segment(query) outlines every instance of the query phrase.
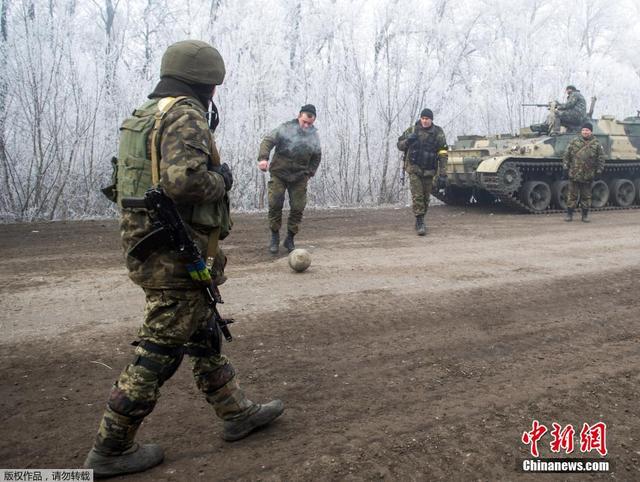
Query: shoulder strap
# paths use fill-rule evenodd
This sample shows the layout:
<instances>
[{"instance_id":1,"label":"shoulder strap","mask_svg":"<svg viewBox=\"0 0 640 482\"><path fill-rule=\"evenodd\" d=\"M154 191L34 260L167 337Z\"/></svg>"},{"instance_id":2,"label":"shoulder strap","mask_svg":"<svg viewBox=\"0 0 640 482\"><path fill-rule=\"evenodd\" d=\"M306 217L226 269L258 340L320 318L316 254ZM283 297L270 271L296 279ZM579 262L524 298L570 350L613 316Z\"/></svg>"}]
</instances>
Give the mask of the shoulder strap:
<instances>
[{"instance_id":1,"label":"shoulder strap","mask_svg":"<svg viewBox=\"0 0 640 482\"><path fill-rule=\"evenodd\" d=\"M152 183L155 187L158 183L160 178L159 172L160 168L157 140L158 134L162 120L164 117L176 103L188 97L186 96L180 96L176 97L165 97L160 100L157 105L159 110L155 114L155 119L150 141L151 147L152 175Z\"/></svg>"},{"instance_id":2,"label":"shoulder strap","mask_svg":"<svg viewBox=\"0 0 640 482\"><path fill-rule=\"evenodd\" d=\"M576 155L577 155L585 149L591 146L592 142L593 141L583 141L583 145L573 154Z\"/></svg>"}]
</instances>

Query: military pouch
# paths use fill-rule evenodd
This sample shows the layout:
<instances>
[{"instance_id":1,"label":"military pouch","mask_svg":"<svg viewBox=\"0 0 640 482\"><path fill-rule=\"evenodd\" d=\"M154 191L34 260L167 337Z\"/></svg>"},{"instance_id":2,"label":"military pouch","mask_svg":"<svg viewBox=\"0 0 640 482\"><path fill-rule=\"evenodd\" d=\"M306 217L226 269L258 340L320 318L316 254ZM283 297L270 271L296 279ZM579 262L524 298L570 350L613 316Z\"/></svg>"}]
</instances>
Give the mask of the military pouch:
<instances>
[{"instance_id":1,"label":"military pouch","mask_svg":"<svg viewBox=\"0 0 640 482\"><path fill-rule=\"evenodd\" d=\"M437 153L433 152L428 152L424 154L426 159L425 163L426 165L425 169L428 170L436 170L437 168Z\"/></svg>"},{"instance_id":2,"label":"military pouch","mask_svg":"<svg viewBox=\"0 0 640 482\"><path fill-rule=\"evenodd\" d=\"M111 202L117 202L117 164L118 160L116 157L112 157L111 161L112 167L111 184L107 186L102 188L101 191Z\"/></svg>"},{"instance_id":3,"label":"military pouch","mask_svg":"<svg viewBox=\"0 0 640 482\"><path fill-rule=\"evenodd\" d=\"M190 222L193 224L209 227L220 227L220 239L224 239L229 234L232 224L230 216L228 198L225 196L224 200L216 202L201 204L194 206L190 218Z\"/></svg>"},{"instance_id":4,"label":"military pouch","mask_svg":"<svg viewBox=\"0 0 640 482\"><path fill-rule=\"evenodd\" d=\"M157 107L157 100L148 101L141 109L135 110L131 117L124 120L120 128L121 133L119 151L117 162L116 191L118 202L123 198L141 198L152 183L152 172L151 163L148 152L148 140L154 124Z\"/></svg>"},{"instance_id":5,"label":"military pouch","mask_svg":"<svg viewBox=\"0 0 640 482\"><path fill-rule=\"evenodd\" d=\"M129 157L119 160L117 168L118 174L117 191L119 199L132 197L135 198L141 198L152 183L151 178L151 173L149 160L137 157Z\"/></svg>"},{"instance_id":6,"label":"military pouch","mask_svg":"<svg viewBox=\"0 0 640 482\"><path fill-rule=\"evenodd\" d=\"M419 149L414 149L409 158L411 163L419 167L424 170L436 170L437 166L437 155L435 152L431 152L423 151Z\"/></svg>"}]
</instances>

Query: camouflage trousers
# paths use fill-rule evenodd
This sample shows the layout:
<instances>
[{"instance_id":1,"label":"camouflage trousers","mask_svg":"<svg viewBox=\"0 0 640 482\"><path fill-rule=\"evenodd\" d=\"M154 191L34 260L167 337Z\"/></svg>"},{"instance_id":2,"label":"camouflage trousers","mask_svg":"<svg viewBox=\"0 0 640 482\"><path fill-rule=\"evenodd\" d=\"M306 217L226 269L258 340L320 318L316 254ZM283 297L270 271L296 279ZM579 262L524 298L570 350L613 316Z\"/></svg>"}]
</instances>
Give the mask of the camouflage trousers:
<instances>
[{"instance_id":1,"label":"camouflage trousers","mask_svg":"<svg viewBox=\"0 0 640 482\"><path fill-rule=\"evenodd\" d=\"M272 174L268 184L268 193L269 207L268 218L271 231L279 231L282 223L282 212L286 191L289 195L290 212L287 223L287 230L295 234L298 232L307 200L307 190L308 178L303 178L302 180L291 183L283 180Z\"/></svg>"},{"instance_id":2,"label":"camouflage trousers","mask_svg":"<svg viewBox=\"0 0 640 482\"><path fill-rule=\"evenodd\" d=\"M571 180L569 182L567 198L567 207L570 209L575 209L578 205L578 199L581 208L588 209L591 207L592 197L592 182L590 181L583 182Z\"/></svg>"},{"instance_id":3,"label":"camouflage trousers","mask_svg":"<svg viewBox=\"0 0 640 482\"><path fill-rule=\"evenodd\" d=\"M132 446L135 434L144 417L151 413L160 395L159 389L177 370L183 358L183 346L187 350L196 384L221 419L230 420L246 417L258 407L247 399L238 384L233 367L227 358L220 353L220 334L217 325L211 326L212 311L202 290L166 290L144 289L146 295L145 318L139 332L140 344L135 348L135 360L124 369L112 388L105 413L100 424L95 444L96 450L105 453L120 453Z\"/></svg>"},{"instance_id":4,"label":"camouflage trousers","mask_svg":"<svg viewBox=\"0 0 640 482\"><path fill-rule=\"evenodd\" d=\"M411 173L409 174L410 184L410 188L412 200L412 208L415 216L425 215L428 210L433 183L433 176L421 176L417 174Z\"/></svg>"},{"instance_id":5,"label":"camouflage trousers","mask_svg":"<svg viewBox=\"0 0 640 482\"><path fill-rule=\"evenodd\" d=\"M564 126L573 131L577 131L584 120L584 116L579 112L571 110L563 111L557 111L550 113L548 123L553 130L557 132L559 131L561 126Z\"/></svg>"}]
</instances>

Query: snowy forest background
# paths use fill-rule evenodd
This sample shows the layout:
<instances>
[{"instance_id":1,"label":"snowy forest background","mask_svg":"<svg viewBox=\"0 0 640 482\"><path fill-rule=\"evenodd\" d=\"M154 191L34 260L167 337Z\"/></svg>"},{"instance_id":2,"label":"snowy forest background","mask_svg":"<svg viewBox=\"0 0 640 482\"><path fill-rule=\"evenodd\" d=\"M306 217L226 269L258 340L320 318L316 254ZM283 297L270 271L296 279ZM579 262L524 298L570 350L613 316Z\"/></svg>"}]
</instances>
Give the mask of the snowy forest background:
<instances>
[{"instance_id":1,"label":"snowy forest background","mask_svg":"<svg viewBox=\"0 0 640 482\"><path fill-rule=\"evenodd\" d=\"M586 97L598 96L595 114L634 115L640 107L640 2L631 0L181 0L0 0L0 220L5 222L116 215L114 208L98 190L110 179L110 159L117 151L118 128L122 120L146 98L158 79L160 59L167 45L188 38L206 40L222 51L228 74L215 99L222 117L216 136L223 160L234 169L233 203L236 209L262 209L265 204L266 176L255 169L260 136L280 123L294 117L303 103L314 103L318 109L317 123L323 144L323 162L310 187L310 206L374 205L398 202L400 196L397 136L415 120L422 107L430 107L452 144L458 134L510 132L544 117L544 109L523 109L519 104L564 99L564 86L574 83Z\"/></svg>"}]
</instances>

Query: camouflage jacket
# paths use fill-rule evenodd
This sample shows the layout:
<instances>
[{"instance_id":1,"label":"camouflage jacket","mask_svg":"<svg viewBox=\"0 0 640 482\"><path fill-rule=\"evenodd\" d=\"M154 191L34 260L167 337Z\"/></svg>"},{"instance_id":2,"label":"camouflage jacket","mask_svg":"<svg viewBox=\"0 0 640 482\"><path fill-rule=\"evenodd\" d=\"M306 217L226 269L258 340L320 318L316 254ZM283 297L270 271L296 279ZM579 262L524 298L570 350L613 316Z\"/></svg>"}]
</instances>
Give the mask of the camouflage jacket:
<instances>
[{"instance_id":1,"label":"camouflage jacket","mask_svg":"<svg viewBox=\"0 0 640 482\"><path fill-rule=\"evenodd\" d=\"M434 176L437 174L446 174L447 164L447 144L445 135L441 127L434 124L428 129L423 127L418 120L414 125L405 130L398 140L397 145L398 149L404 152L404 168L407 173L420 175L425 177ZM418 140L411 145L407 141L408 136L414 133L418 135Z\"/></svg>"},{"instance_id":2,"label":"camouflage jacket","mask_svg":"<svg viewBox=\"0 0 640 482\"><path fill-rule=\"evenodd\" d=\"M566 113L571 112L576 114L576 117L583 118L586 116L586 101L582 94L578 91L572 91L569 95L567 99L566 103L562 103L557 105L557 109Z\"/></svg>"},{"instance_id":3,"label":"camouflage jacket","mask_svg":"<svg viewBox=\"0 0 640 482\"><path fill-rule=\"evenodd\" d=\"M191 97L177 103L164 117L159 132L160 176L159 185L176 204L190 233L203 255L207 252L210 234L216 237L214 243L217 251L217 237L221 228L197 222L203 211L210 210L218 212L225 211L228 221L228 199L222 176L209 169L221 161L201 103ZM166 289L182 289L195 287L182 261L170 249L160 248L143 263L126 255L126 263L131 280L145 288ZM123 209L120 224L121 237L125 253L153 229L146 211Z\"/></svg>"},{"instance_id":4,"label":"camouflage jacket","mask_svg":"<svg viewBox=\"0 0 640 482\"><path fill-rule=\"evenodd\" d=\"M591 182L595 177L603 172L605 165L605 158L602 146L595 136L585 139L580 135L573 139L568 146L563 157L563 168L568 171L569 178L574 181L585 182Z\"/></svg>"},{"instance_id":5,"label":"camouflage jacket","mask_svg":"<svg viewBox=\"0 0 640 482\"><path fill-rule=\"evenodd\" d=\"M300 128L297 118L282 124L264 137L261 143L258 156L258 161L269 158L271 150L275 147L275 151L269 167L270 173L287 182L295 182L307 177L314 177L321 160L321 147L317 129L313 126L306 130Z\"/></svg>"}]
</instances>

